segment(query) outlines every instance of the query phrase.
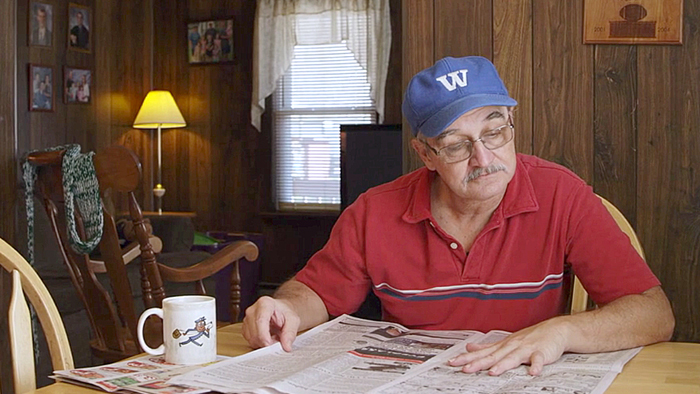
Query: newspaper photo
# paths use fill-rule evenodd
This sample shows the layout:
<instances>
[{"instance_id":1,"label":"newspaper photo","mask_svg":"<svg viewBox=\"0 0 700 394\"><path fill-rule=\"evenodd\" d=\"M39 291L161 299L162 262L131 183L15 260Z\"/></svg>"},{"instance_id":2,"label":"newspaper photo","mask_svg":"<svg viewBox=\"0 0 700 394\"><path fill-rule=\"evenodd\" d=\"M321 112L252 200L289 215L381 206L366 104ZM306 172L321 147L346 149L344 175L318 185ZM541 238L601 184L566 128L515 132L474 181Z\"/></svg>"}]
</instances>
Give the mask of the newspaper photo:
<instances>
[{"instance_id":1,"label":"newspaper photo","mask_svg":"<svg viewBox=\"0 0 700 394\"><path fill-rule=\"evenodd\" d=\"M465 351L466 344L471 342L490 343L505 338L509 333L501 331L493 331L486 334L474 331L451 331L411 330L393 323L364 320L344 315L308 331L297 338L290 353L284 351L279 343L212 365L194 370L172 378L170 382L189 387L205 388L224 393L367 393L512 393L602 393L624 366L641 348L609 353L589 354L566 354L555 363L546 367L541 375L536 377L528 375L526 367L522 366L499 376L489 376L487 372L467 374L447 364L447 360Z\"/></svg>"},{"instance_id":2,"label":"newspaper photo","mask_svg":"<svg viewBox=\"0 0 700 394\"><path fill-rule=\"evenodd\" d=\"M190 365L177 365L166 362L163 356L155 356L149 355L138 358L120 361L112 364L86 368L79 368L68 370L55 371L52 377L58 381L99 389L109 392L128 392L150 394L169 394L182 393L195 394L211 392L206 388L200 388L168 382L173 377L229 358L218 355L216 362L206 364Z\"/></svg>"}]
</instances>

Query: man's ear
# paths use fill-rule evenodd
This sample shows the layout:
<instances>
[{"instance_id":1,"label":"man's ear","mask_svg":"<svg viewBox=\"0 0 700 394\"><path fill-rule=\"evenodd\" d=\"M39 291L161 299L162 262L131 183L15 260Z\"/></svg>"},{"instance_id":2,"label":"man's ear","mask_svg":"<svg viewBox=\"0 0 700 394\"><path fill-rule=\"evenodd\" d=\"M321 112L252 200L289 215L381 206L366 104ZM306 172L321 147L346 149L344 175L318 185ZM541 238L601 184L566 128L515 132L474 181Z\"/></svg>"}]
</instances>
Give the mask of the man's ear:
<instances>
[{"instance_id":1,"label":"man's ear","mask_svg":"<svg viewBox=\"0 0 700 394\"><path fill-rule=\"evenodd\" d=\"M429 170L434 171L435 169L435 164L432 156L431 158L430 153L424 143L417 138L413 138L411 141L411 145L425 165Z\"/></svg>"}]
</instances>

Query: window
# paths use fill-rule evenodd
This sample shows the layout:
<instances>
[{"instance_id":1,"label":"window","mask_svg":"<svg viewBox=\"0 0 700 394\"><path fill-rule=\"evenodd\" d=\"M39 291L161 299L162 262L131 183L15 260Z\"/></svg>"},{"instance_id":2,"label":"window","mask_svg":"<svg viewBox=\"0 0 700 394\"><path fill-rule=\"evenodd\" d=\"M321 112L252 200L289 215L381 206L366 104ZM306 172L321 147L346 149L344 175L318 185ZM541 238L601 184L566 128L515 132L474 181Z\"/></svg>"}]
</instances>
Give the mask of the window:
<instances>
[{"instance_id":1,"label":"window","mask_svg":"<svg viewBox=\"0 0 700 394\"><path fill-rule=\"evenodd\" d=\"M279 80L273 102L275 136L274 141L275 151L276 193L278 210L338 210L340 202L340 124L363 124L376 123L375 105L371 97L366 70L361 67L345 43L295 46L291 66Z\"/></svg>"}]
</instances>

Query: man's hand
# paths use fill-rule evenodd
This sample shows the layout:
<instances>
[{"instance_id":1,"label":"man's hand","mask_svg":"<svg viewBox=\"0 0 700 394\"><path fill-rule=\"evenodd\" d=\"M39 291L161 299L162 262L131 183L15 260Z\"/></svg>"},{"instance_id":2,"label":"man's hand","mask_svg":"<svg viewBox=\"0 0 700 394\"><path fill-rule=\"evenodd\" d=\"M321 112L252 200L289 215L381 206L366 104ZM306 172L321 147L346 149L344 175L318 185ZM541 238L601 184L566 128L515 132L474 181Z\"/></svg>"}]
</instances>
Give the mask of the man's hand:
<instances>
[{"instance_id":1,"label":"man's hand","mask_svg":"<svg viewBox=\"0 0 700 394\"><path fill-rule=\"evenodd\" d=\"M659 285L640 294L626 295L596 309L573 315L555 317L514 333L501 341L488 345L467 344L467 352L450 360L449 365L462 367L463 372L474 372L488 369L490 375L497 375L523 364L530 364L529 375L539 375L545 365L555 362L564 352L591 353L611 351L636 347L670 339L673 332L675 322L669 302Z\"/></svg>"},{"instance_id":2,"label":"man's hand","mask_svg":"<svg viewBox=\"0 0 700 394\"><path fill-rule=\"evenodd\" d=\"M495 376L524 364L530 364L529 374L535 376L540 374L544 366L558 360L567 348L569 331L567 322L559 318L554 318L516 332L501 341L490 344L467 344L468 353L464 353L450 360L449 364L453 366L463 366L461 371L470 373L488 369L490 375Z\"/></svg>"},{"instance_id":3,"label":"man's hand","mask_svg":"<svg viewBox=\"0 0 700 394\"><path fill-rule=\"evenodd\" d=\"M272 298L267 296L263 296L246 310L242 331L244 337L252 347L256 348L271 345L276 342L280 342L284 350L288 352L292 351L292 344L296 337L300 323L300 318L289 306L285 301Z\"/></svg>"},{"instance_id":4,"label":"man's hand","mask_svg":"<svg viewBox=\"0 0 700 394\"><path fill-rule=\"evenodd\" d=\"M265 296L258 299L253 305L246 309L243 325L243 336L253 348L261 347L280 342L283 349L288 352L292 350L292 344L296 337L298 331L307 329L327 321L329 317L325 305L322 300L314 291L304 284L291 278L281 286L275 293L273 298Z\"/></svg>"}]
</instances>

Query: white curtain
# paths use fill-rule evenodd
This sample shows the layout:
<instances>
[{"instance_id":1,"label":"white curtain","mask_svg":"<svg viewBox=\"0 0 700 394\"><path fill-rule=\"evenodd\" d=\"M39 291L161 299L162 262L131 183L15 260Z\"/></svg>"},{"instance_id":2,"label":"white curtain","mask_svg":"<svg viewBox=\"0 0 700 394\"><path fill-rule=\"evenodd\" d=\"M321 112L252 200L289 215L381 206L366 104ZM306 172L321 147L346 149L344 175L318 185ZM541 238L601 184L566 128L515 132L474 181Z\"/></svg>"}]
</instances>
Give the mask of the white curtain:
<instances>
[{"instance_id":1,"label":"white curtain","mask_svg":"<svg viewBox=\"0 0 700 394\"><path fill-rule=\"evenodd\" d=\"M260 130L260 120L265 108L265 98L274 92L278 80L290 66L295 45L313 45L345 42L349 50L353 52L358 63L367 70L368 77L371 88L370 94L375 103L381 124L384 116L384 96L391 42L391 34L389 0L258 0L257 5L254 39L253 68L253 87L251 111L251 122L256 129ZM321 26L330 26L330 28L313 28L315 23ZM358 32L366 30L366 35ZM357 28L365 25L365 29Z\"/></svg>"}]
</instances>

